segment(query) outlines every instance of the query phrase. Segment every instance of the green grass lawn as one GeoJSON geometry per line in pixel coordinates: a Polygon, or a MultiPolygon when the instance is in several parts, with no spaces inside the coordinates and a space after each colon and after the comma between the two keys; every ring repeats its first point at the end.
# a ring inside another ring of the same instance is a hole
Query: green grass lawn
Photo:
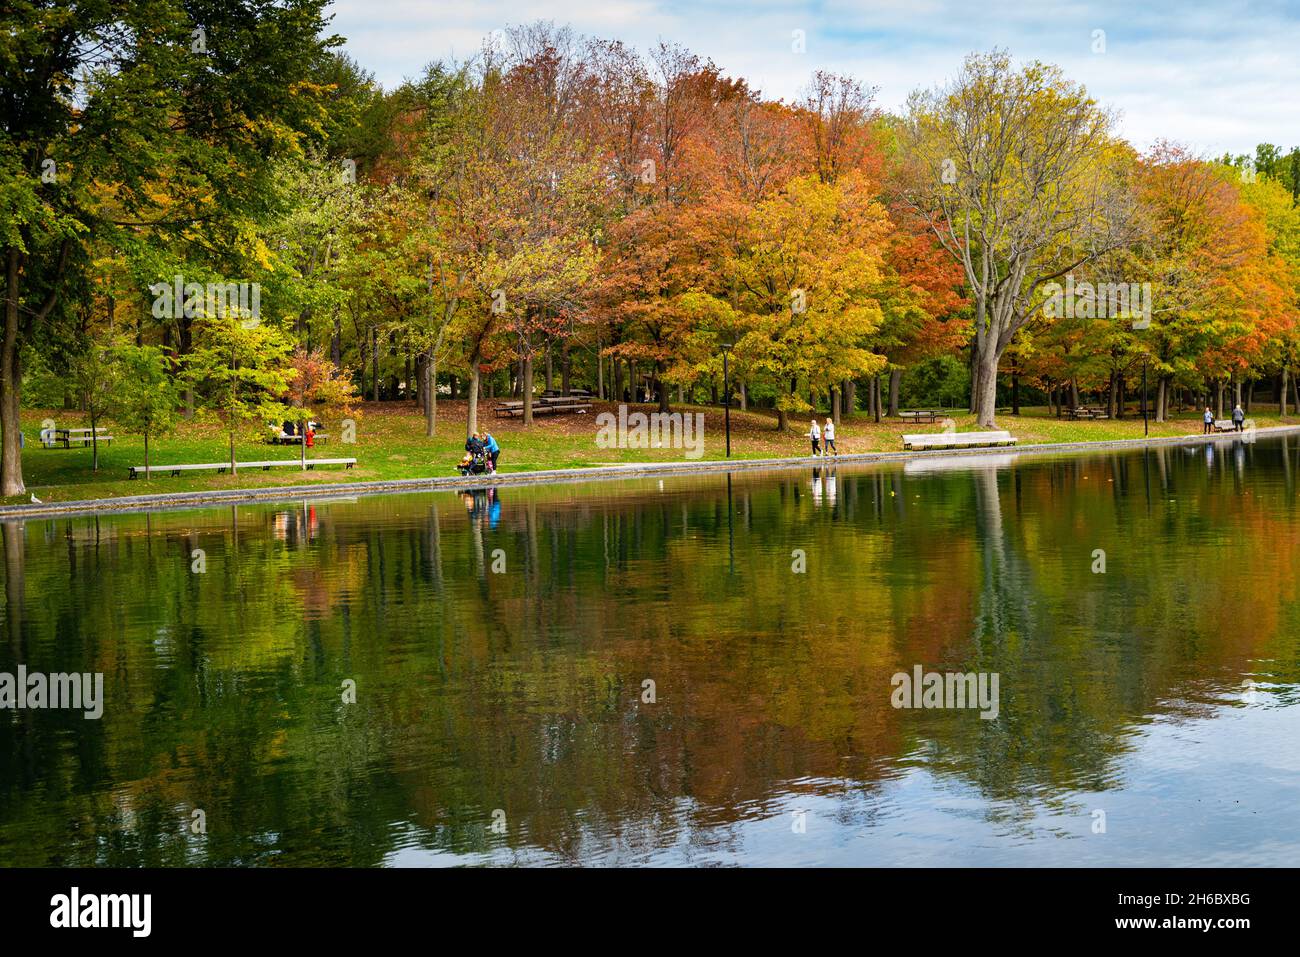
{"type": "MultiPolygon", "coordinates": [[[[200,473],[129,480],[126,467],[143,464],[143,442],[102,421],[116,436],[111,446],[101,446],[99,471],[92,470],[91,448],[43,449],[38,438],[41,422],[50,417],[61,427],[89,426],[86,415],[60,410],[25,410],[22,417],[26,443],[23,462],[26,487],[47,502],[158,492],[246,488],[283,485],[452,476],[463,449],[467,403],[441,400],[436,437],[425,438],[423,416],[413,403],[365,403],[356,414],[356,443],[342,444],[338,421],[325,422],[332,441],[308,452],[317,458],[354,457],[359,461],[352,471],[333,466],[307,472],[286,468],[230,474],[200,473]]],[[[502,473],[608,464],[685,460],[682,448],[602,449],[596,442],[598,412],[617,409],[611,403],[594,403],[591,414],[540,417],[527,430],[519,420],[495,418],[490,400],[480,404],[480,427],[489,427],[503,448],[500,465],[502,473]]],[[[1141,417],[1077,423],[1050,417],[1045,408],[1026,408],[1020,416],[999,415],[998,426],[1010,430],[1022,444],[1103,441],[1142,437],[1141,417]]],[[[767,410],[742,413],[732,408],[732,458],[764,458],[807,454],[807,419],[799,416],[785,433],[777,433],[775,414],[767,410]]],[[[228,459],[226,438],[214,422],[185,422],[175,435],[151,442],[151,464],[216,462],[228,459]]],[[[842,422],[836,442],[842,453],[900,450],[903,432],[938,431],[940,426],[883,419],[879,424],[862,412],[842,422]]],[[[687,406],[674,408],[705,415],[702,461],[725,458],[723,414],[717,407],[687,406]]],[[[269,445],[250,436],[235,447],[239,460],[296,459],[298,448],[269,445]]],[[[1191,409],[1166,423],[1150,423],[1151,436],[1197,434],[1201,429],[1198,413],[1191,409]]],[[[1257,408],[1249,415],[1261,428],[1280,423],[1277,411],[1257,408]]],[[[973,415],[953,414],[959,430],[975,429],[973,415]]],[[[7,504],[28,501],[26,495],[2,500],[7,504]]],[[[640,405],[632,410],[653,411],[652,406],[640,405]]]]}

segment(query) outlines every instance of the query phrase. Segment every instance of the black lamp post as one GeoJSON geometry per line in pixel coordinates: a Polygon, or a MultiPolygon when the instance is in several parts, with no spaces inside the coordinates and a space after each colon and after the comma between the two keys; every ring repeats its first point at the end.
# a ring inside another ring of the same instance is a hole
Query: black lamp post
{"type": "Polygon", "coordinates": [[[726,443],[726,457],[730,458],[730,420],[729,416],[730,406],[729,379],[728,356],[734,343],[722,343],[721,347],[724,355],[724,412],[726,443]]]}
{"type": "Polygon", "coordinates": [[[1148,363],[1147,356],[1144,352],[1143,363],[1142,394],[1142,411],[1144,423],[1144,436],[1149,436],[1148,411],[1147,386],[1147,367],[1148,363]]]}

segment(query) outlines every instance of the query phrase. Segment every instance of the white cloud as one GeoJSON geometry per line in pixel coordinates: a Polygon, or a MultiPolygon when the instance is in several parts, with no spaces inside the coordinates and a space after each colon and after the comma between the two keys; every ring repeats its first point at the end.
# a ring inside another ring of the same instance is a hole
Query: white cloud
{"type": "Polygon", "coordinates": [[[1026,3],[1022,0],[982,0],[978,5],[952,0],[830,0],[802,3],[797,0],[576,0],[488,0],[471,4],[441,0],[336,0],[334,30],[348,38],[346,49],[388,88],[416,75],[430,60],[472,57],[491,30],[544,18],[569,24],[581,33],[621,39],[644,50],[662,38],[685,45],[770,96],[794,98],[815,69],[849,72],[880,89],[878,102],[886,108],[899,108],[912,88],[939,84],[956,73],[965,54],[1005,46],[1016,58],[1052,61],[1122,115],[1121,131],[1140,148],[1160,139],[1176,140],[1211,155],[1251,151],[1256,143],[1269,140],[1285,148],[1300,144],[1300,15],[1290,2],[1193,4],[1159,0],[1139,10],[1121,1],[1026,3]],[[791,30],[806,31],[806,53],[791,52],[791,30]],[[1105,53],[1093,53],[1093,30],[1105,30],[1105,53]]]}

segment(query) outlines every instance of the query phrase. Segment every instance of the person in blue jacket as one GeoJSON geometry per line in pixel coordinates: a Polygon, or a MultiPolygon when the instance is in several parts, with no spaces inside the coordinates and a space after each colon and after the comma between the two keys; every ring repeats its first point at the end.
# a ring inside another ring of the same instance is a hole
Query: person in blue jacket
{"type": "Polygon", "coordinates": [[[500,447],[495,438],[489,433],[484,433],[484,448],[491,460],[493,472],[497,470],[497,462],[500,452],[500,447]]]}

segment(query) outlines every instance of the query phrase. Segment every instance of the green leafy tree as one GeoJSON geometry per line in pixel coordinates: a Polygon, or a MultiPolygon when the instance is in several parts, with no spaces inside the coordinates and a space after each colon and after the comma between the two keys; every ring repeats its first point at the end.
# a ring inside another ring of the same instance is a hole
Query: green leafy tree
{"type": "Polygon", "coordinates": [[[22,356],[90,269],[93,245],[129,237],[169,237],[180,242],[201,232],[211,253],[242,230],[231,227],[256,215],[271,189],[271,158],[298,150],[301,141],[321,131],[323,86],[303,81],[338,40],[326,33],[325,0],[235,0],[221,4],[180,0],[88,0],[19,0],[5,5],[0,40],[0,270],[3,279],[3,316],[0,325],[0,495],[24,492],[19,438],[22,356]]]}
{"type": "Polygon", "coordinates": [[[141,435],[144,443],[145,478],[149,479],[150,438],[168,434],[174,430],[180,415],[179,408],[183,400],[179,385],[171,374],[168,358],[160,348],[147,345],[124,344],[114,348],[112,358],[119,375],[119,385],[110,412],[111,418],[128,433],[141,435]]]}
{"type": "Polygon", "coordinates": [[[204,408],[221,422],[228,439],[231,475],[237,474],[235,438],[255,422],[262,430],[267,423],[280,422],[294,411],[278,397],[288,395],[294,372],[290,359],[291,343],[282,333],[271,327],[228,316],[199,320],[199,344],[186,362],[188,375],[200,393],[208,396],[204,408]]]}
{"type": "Polygon", "coordinates": [[[305,424],[326,410],[336,414],[347,415],[351,413],[353,403],[357,398],[355,387],[350,379],[318,350],[310,352],[301,348],[296,350],[290,360],[291,372],[290,385],[285,397],[290,408],[289,417],[299,424],[301,468],[306,470],[305,424]]]}
{"type": "Polygon", "coordinates": [[[87,349],[71,358],[70,369],[72,382],[83,397],[91,428],[92,460],[92,470],[97,471],[99,466],[98,451],[98,427],[102,418],[112,407],[122,383],[122,370],[114,360],[112,349],[95,343],[89,343],[87,349]]]}

